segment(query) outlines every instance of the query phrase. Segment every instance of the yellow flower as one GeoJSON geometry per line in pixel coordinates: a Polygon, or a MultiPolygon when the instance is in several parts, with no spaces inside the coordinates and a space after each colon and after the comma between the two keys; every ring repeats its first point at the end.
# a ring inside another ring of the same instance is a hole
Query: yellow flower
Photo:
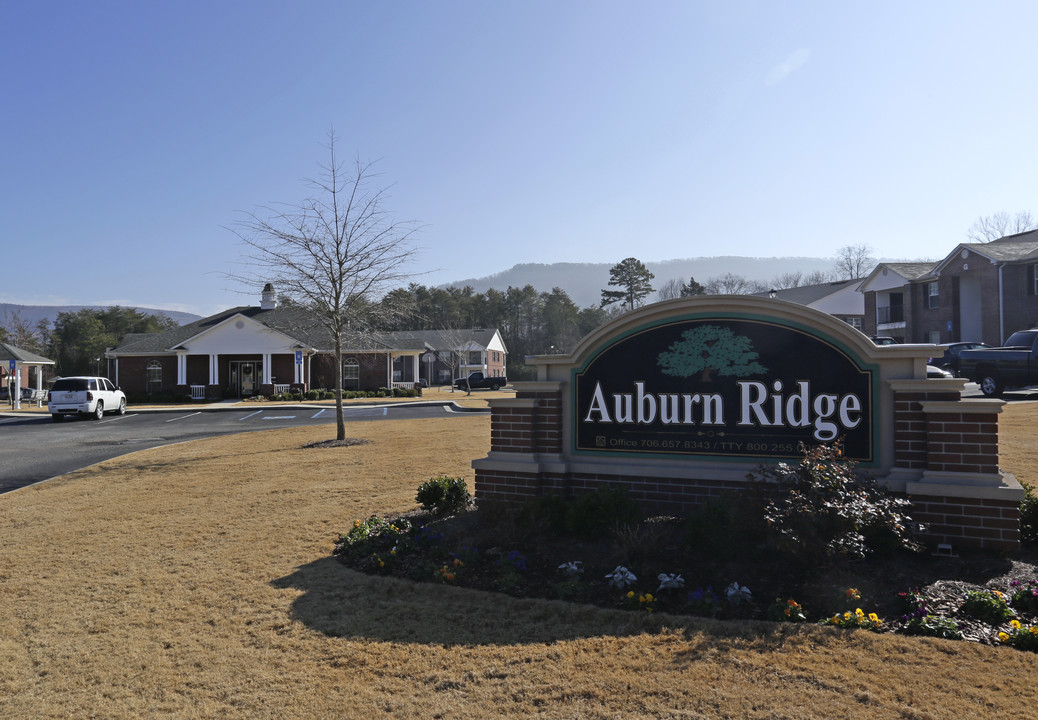
{"type": "Polygon", "coordinates": [[[1014,619],[1010,622],[1011,627],[1015,629],[1019,629],[1021,628],[1021,624],[1018,620],[1014,619]]]}
{"type": "Polygon", "coordinates": [[[1004,642],[1009,639],[1009,635],[1003,631],[1002,631],[998,633],[998,640],[1004,642]]]}
{"type": "Polygon", "coordinates": [[[635,596],[635,592],[632,590],[627,593],[627,597],[629,598],[633,598],[635,596]]]}
{"type": "Polygon", "coordinates": [[[859,608],[858,607],[855,611],[855,615],[860,618],[865,616],[864,612],[859,608]]]}
{"type": "Polygon", "coordinates": [[[844,613],[844,619],[849,620],[851,619],[852,615],[853,614],[848,611],[844,613]]]}
{"type": "Polygon", "coordinates": [[[867,616],[869,620],[875,622],[879,622],[879,619],[876,613],[871,613],[867,616]]]}

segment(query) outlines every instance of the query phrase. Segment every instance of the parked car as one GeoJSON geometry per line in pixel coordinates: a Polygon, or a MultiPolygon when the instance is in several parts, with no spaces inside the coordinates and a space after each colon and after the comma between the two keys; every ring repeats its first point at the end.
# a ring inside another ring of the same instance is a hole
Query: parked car
{"type": "Polygon", "coordinates": [[[950,371],[930,364],[926,365],[927,374],[927,378],[953,378],[954,376],[950,371]]]}
{"type": "Polygon", "coordinates": [[[474,389],[485,388],[496,391],[507,384],[507,377],[486,377],[483,372],[474,372],[466,377],[455,380],[454,385],[456,388],[467,389],[474,389]]]}
{"type": "Polygon", "coordinates": [[[987,344],[980,342],[958,342],[940,345],[944,350],[943,355],[929,359],[931,364],[949,371],[955,376],[959,376],[961,364],[961,353],[966,350],[989,348],[987,344]]]}
{"type": "Polygon", "coordinates": [[[126,398],[123,392],[107,378],[90,376],[63,377],[56,380],[48,396],[48,409],[54,421],[60,421],[66,415],[90,416],[100,420],[106,412],[114,412],[123,415],[126,411],[126,398]]]}
{"type": "MultiPolygon", "coordinates": [[[[22,387],[20,390],[20,398],[22,402],[29,401],[33,398],[33,389],[22,387]]],[[[10,394],[8,386],[4,385],[0,388],[0,400],[6,401],[10,399],[10,394]]]]}
{"type": "Polygon", "coordinates": [[[891,337],[881,336],[873,336],[869,338],[874,344],[879,345],[888,345],[899,344],[897,340],[891,337]]]}
{"type": "Polygon", "coordinates": [[[1021,388],[1038,384],[1038,328],[1014,332],[1005,342],[1003,347],[965,350],[960,353],[960,375],[978,383],[983,394],[990,397],[999,397],[1004,389],[1021,388]]]}

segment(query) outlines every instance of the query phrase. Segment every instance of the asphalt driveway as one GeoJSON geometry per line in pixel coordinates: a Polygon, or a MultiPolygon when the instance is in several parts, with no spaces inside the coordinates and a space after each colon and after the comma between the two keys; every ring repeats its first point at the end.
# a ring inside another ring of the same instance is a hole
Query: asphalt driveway
{"type": "MultiPolygon", "coordinates": [[[[131,411],[122,416],[107,416],[102,420],[69,419],[57,424],[45,413],[0,415],[0,494],[76,470],[89,465],[142,449],[220,435],[306,425],[335,425],[335,407],[282,406],[248,407],[235,406],[226,408],[182,409],[131,411]]],[[[347,423],[430,417],[461,416],[468,412],[443,403],[427,404],[412,403],[404,405],[363,406],[351,405],[343,408],[347,423]]],[[[334,427],[329,427],[330,437],[334,437],[334,427]]]]}

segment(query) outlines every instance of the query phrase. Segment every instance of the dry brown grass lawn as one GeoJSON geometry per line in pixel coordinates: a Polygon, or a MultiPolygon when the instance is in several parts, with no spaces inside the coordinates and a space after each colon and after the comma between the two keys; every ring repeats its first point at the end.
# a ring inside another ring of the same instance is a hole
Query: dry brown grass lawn
{"type": "MultiPolygon", "coordinates": [[[[694,618],[627,613],[539,600],[527,600],[356,574],[330,558],[332,540],[356,518],[411,509],[416,485],[439,472],[472,478],[469,462],[487,451],[490,423],[485,416],[450,420],[353,423],[350,434],[372,440],[371,444],[330,450],[300,449],[305,443],[328,436],[328,427],[224,437],[138,453],[0,497],[0,718],[473,718],[518,717],[573,718],[880,718],[1033,717],[1038,706],[1038,662],[1033,654],[965,643],[809,627],[725,624],[694,618]]],[[[1038,418],[1038,405],[1011,405],[1003,416],[1004,465],[1026,481],[1035,476],[1038,459],[1028,442],[1038,418]]]]}

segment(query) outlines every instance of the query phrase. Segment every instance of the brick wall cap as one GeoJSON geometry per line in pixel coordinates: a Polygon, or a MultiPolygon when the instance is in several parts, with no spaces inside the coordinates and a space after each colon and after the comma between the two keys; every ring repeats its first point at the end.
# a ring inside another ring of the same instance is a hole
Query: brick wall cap
{"type": "Polygon", "coordinates": [[[888,384],[895,393],[938,392],[956,392],[961,393],[965,388],[967,380],[963,378],[920,378],[918,379],[897,379],[887,380],[888,384]]]}
{"type": "Polygon", "coordinates": [[[535,408],[540,401],[536,398],[497,398],[488,400],[488,405],[492,408],[535,408]]]}
{"type": "Polygon", "coordinates": [[[516,381],[510,384],[518,392],[557,392],[562,390],[563,382],[559,381],[516,381]]]}
{"type": "Polygon", "coordinates": [[[1001,413],[1003,407],[1006,403],[1002,400],[985,398],[968,398],[955,401],[920,401],[920,405],[924,413],[990,413],[994,414],[1001,413]]]}
{"type": "Polygon", "coordinates": [[[926,470],[920,481],[907,481],[906,492],[910,497],[947,497],[969,499],[989,499],[1017,503],[1021,502],[1026,493],[1013,474],[1001,472],[997,474],[968,474],[926,470]]]}

